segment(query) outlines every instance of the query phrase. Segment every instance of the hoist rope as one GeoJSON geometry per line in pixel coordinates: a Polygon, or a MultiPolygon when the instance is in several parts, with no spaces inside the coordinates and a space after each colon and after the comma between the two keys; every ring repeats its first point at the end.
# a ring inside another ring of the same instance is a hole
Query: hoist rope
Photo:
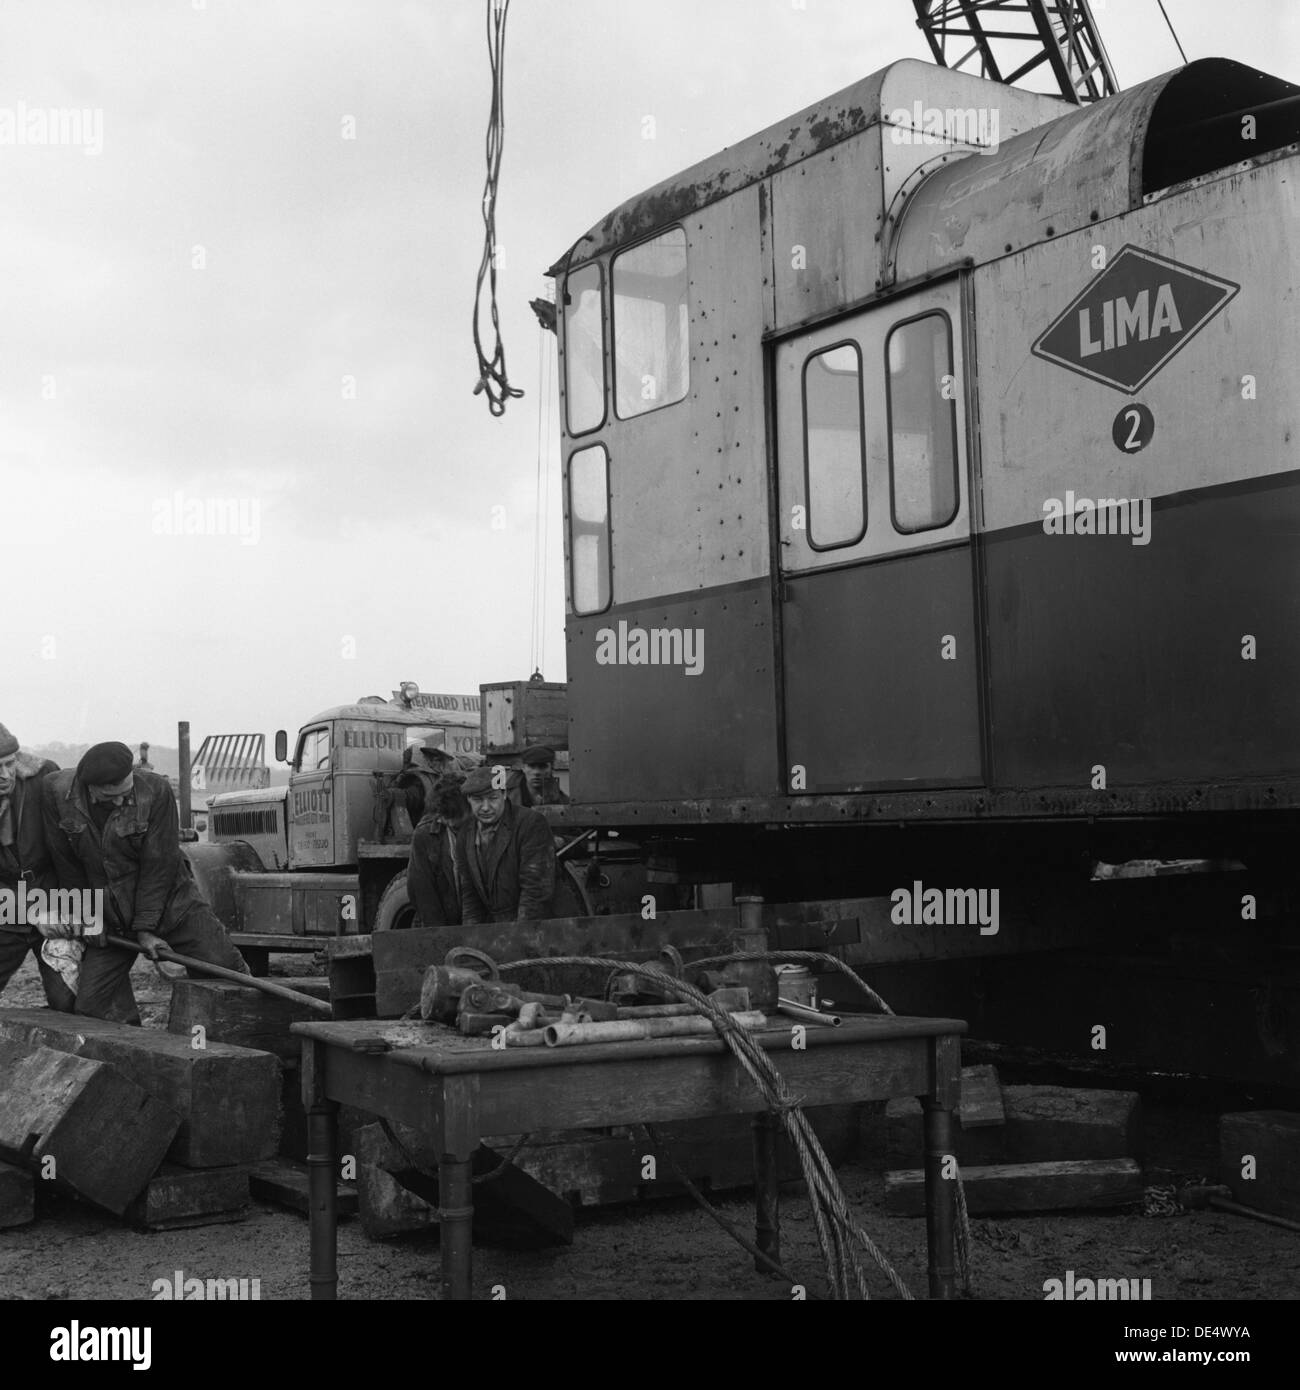
{"type": "Polygon", "coordinates": [[[503,415],[507,399],[524,395],[522,390],[510,386],[507,374],[504,347],[501,339],[497,295],[496,205],[504,138],[504,52],[505,29],[510,0],[487,0],[487,35],[492,84],[490,111],[486,139],[486,178],[482,203],[482,214],[485,231],[483,254],[478,271],[473,316],[473,335],[479,374],[473,393],[485,393],[493,416],[503,415]],[[481,303],[486,280],[488,285],[490,318],[495,341],[492,357],[486,356],[480,332],[481,303]]]}

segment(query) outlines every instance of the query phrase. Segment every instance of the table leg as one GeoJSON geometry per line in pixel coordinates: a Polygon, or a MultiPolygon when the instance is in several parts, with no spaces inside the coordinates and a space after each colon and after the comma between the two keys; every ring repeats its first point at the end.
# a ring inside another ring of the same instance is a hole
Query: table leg
{"type": "MultiPolygon", "coordinates": [[[[776,1115],[768,1110],[755,1115],[752,1122],[756,1217],[755,1226],[755,1242],[759,1249],[774,1261],[780,1263],[779,1191],[777,1157],[777,1138],[779,1123],[776,1115]]],[[[755,1257],[755,1270],[770,1274],[770,1267],[755,1257]]]]}
{"type": "Polygon", "coordinates": [[[472,1160],[463,1160],[451,1155],[440,1155],[439,1160],[439,1211],[442,1288],[442,1299],[465,1301],[471,1297],[472,1257],[472,1160]]]}
{"type": "Polygon", "coordinates": [[[304,1040],[302,1085],[304,1105],[308,1112],[308,1148],[310,1252],[310,1287],[312,1300],[334,1300],[337,1296],[337,1133],[338,1103],[326,1098],[319,1083],[319,1056],[316,1044],[304,1040]]]}
{"type": "Polygon", "coordinates": [[[954,1237],[956,1202],[956,1177],[944,1177],[944,1166],[954,1157],[953,1134],[953,1111],[931,1096],[921,1097],[924,1114],[924,1157],[929,1286],[930,1298],[948,1300],[955,1296],[954,1237]]]}

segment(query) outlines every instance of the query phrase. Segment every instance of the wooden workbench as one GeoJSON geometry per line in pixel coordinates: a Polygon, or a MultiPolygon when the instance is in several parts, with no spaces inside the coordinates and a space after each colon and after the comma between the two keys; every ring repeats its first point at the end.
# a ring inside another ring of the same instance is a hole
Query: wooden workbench
{"type": "MultiPolygon", "coordinates": [[[[681,1121],[722,1114],[754,1114],[758,1246],[779,1259],[779,1231],[774,1150],[776,1121],[730,1051],[715,1037],[689,1037],[553,1048],[493,1049],[488,1039],[466,1037],[437,1025],[362,1020],[294,1023],[291,1030],[303,1040],[303,1102],[309,1113],[311,1298],[337,1297],[337,1109],[343,1103],[422,1130],[438,1155],[442,1297],[461,1300],[471,1297],[471,1164],[482,1137],[549,1130],[681,1121]],[[393,1050],[377,1053],[354,1051],[357,1040],[387,1038],[393,1050]]],[[[967,1025],[959,1020],[872,1016],[845,1021],[840,1028],[807,1026],[805,1049],[795,1049],[791,1021],[783,1019],[752,1035],[773,1057],[791,1092],[809,1107],[916,1096],[925,1110],[926,1207],[931,1298],[952,1298],[955,1183],[940,1176],[944,1155],[953,1153],[952,1116],[960,1098],[960,1037],[967,1025]]]]}

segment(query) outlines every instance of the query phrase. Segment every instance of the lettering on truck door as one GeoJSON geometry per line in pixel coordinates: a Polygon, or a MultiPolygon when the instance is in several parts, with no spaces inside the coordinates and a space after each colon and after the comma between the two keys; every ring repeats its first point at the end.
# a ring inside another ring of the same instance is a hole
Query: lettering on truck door
{"type": "Polygon", "coordinates": [[[334,781],[334,750],[331,725],[326,724],[305,729],[300,734],[294,758],[288,802],[291,867],[330,866],[335,862],[333,817],[334,781]]]}

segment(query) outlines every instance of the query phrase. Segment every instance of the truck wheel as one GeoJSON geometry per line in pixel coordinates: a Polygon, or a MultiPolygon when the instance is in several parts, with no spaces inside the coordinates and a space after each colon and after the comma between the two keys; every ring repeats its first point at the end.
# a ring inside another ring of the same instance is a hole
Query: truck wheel
{"type": "Polygon", "coordinates": [[[415,925],[415,910],[409,899],[407,870],[402,870],[388,883],[379,899],[371,929],[373,931],[408,929],[415,925]]]}

